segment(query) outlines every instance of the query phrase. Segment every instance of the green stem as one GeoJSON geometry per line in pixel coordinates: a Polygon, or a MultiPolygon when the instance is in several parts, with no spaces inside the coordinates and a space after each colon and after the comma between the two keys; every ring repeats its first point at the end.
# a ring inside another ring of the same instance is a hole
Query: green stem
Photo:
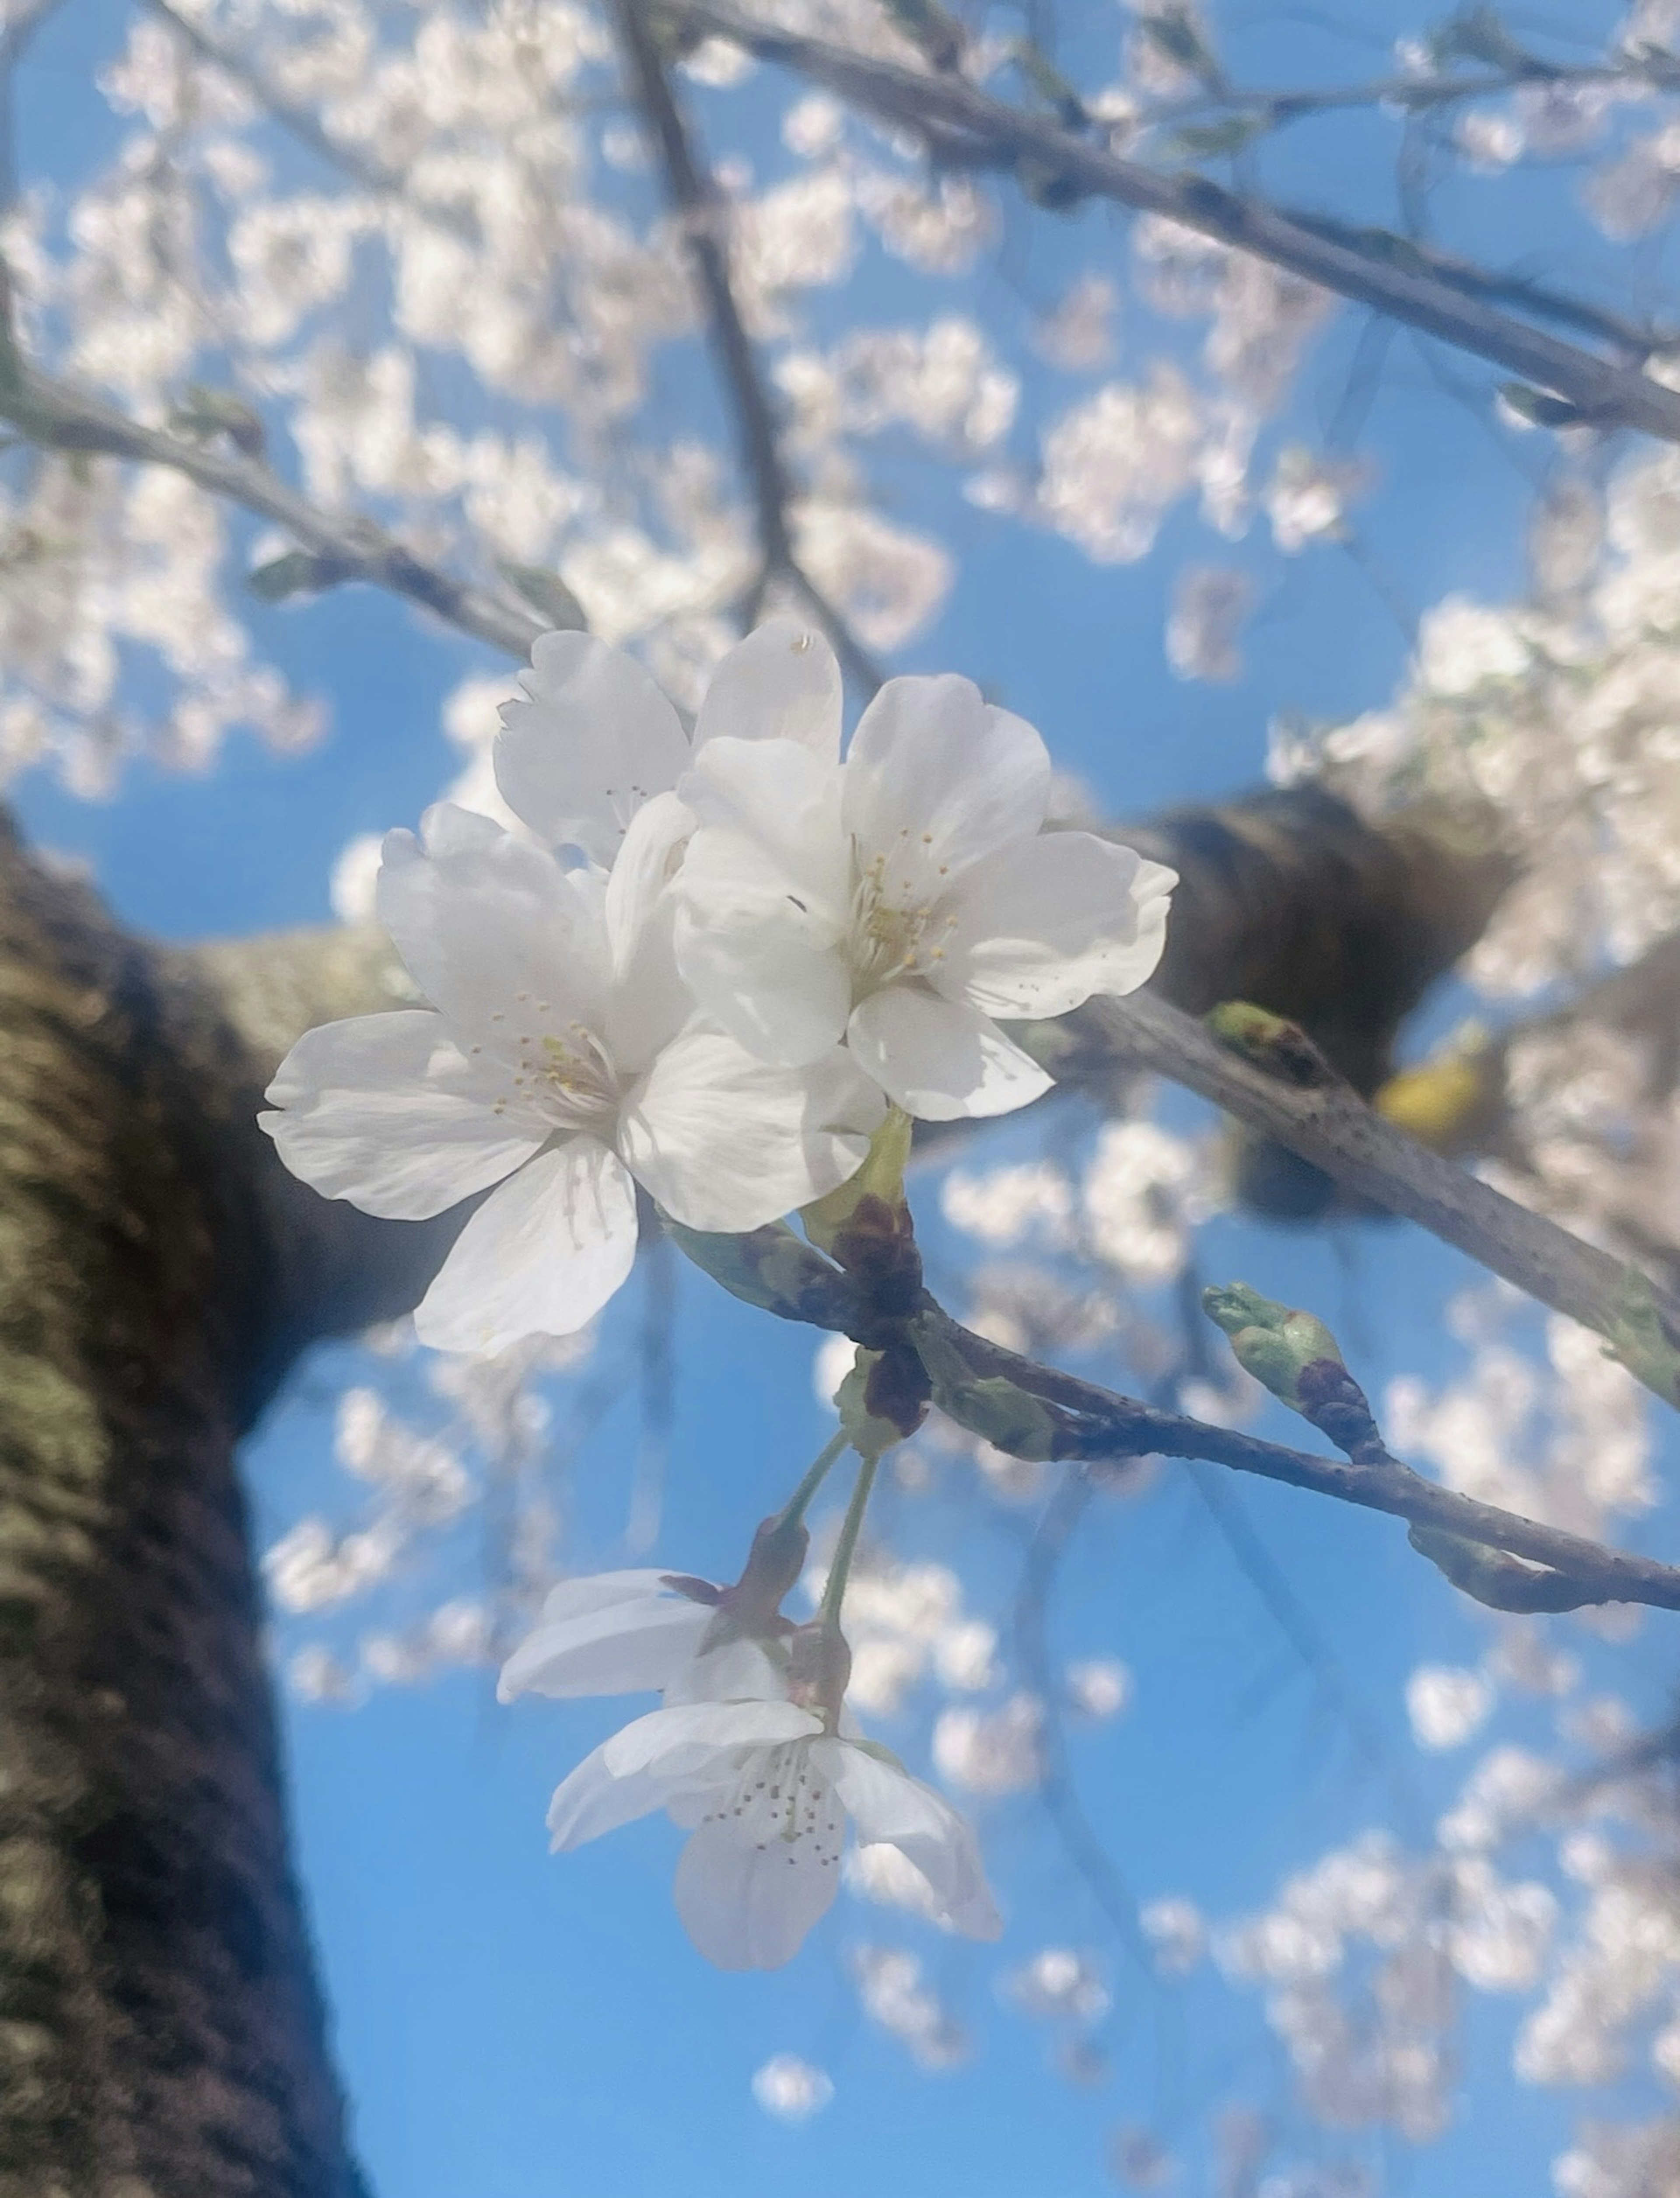
{"type": "Polygon", "coordinates": [[[847,1446],[849,1439],[844,1428],[839,1428],[806,1472],[776,1521],[780,1527],[800,1526],[806,1510],[834,1462],[847,1446]]]}
{"type": "Polygon", "coordinates": [[[838,1629],[846,1584],[879,1463],[879,1455],[863,1455],[861,1459],[857,1477],[835,1548],[825,1585],[820,1612],[821,1621],[838,1629]]]}

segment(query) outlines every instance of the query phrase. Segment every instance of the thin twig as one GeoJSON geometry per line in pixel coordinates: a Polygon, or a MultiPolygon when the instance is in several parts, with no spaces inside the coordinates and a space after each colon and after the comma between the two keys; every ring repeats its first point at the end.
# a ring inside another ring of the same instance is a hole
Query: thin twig
{"type": "MultiPolygon", "coordinates": [[[[1367,1464],[1317,1456],[1165,1410],[1023,1358],[965,1329],[930,1301],[917,1323],[918,1339],[933,1347],[934,1399],[962,1425],[991,1411],[1005,1387],[1045,1406],[1057,1456],[1088,1462],[1148,1455],[1202,1459],[1408,1521],[1411,1524],[1517,1556],[1562,1575],[1583,1591],[1583,1601],[1623,1601],[1680,1611],[1680,1568],[1625,1553],[1450,1491],[1396,1461],[1367,1464]],[[978,1415],[961,1385],[954,1388],[938,1369],[954,1353],[978,1381],[997,1383],[978,1415]]],[[[976,1429],[997,1442],[992,1426],[976,1429]]]]}
{"type": "Polygon", "coordinates": [[[667,190],[704,302],[711,342],[735,420],[739,459],[753,498],[761,567],[755,597],[777,581],[789,584],[801,595],[827,632],[851,677],[872,694],[885,677],[840,615],[804,573],[794,551],[791,516],[795,492],[782,456],[776,414],[735,296],[730,265],[728,204],[697,154],[648,21],[644,0],[613,0],[613,10],[639,101],[657,144],[667,190]]]}
{"type": "MultiPolygon", "coordinates": [[[[269,118],[321,160],[370,192],[411,204],[410,182],[404,172],[364,148],[353,146],[331,135],[311,109],[291,100],[264,71],[253,51],[228,45],[201,25],[177,10],[168,0],[139,0],[148,11],[185,40],[196,55],[248,93],[269,118]]],[[[480,240],[475,225],[458,211],[427,206],[427,217],[475,245],[480,240]]]]}
{"type": "Polygon", "coordinates": [[[1414,1526],[1544,1567],[1577,1590],[1576,1603],[1621,1601],[1680,1610],[1680,1569],[1625,1553],[1463,1496],[1428,1480],[1383,1452],[1370,1460],[1316,1456],[1158,1408],[1024,1358],[963,1329],[926,1292],[907,1305],[902,1272],[892,1271],[887,1302],[782,1224],[740,1236],[706,1235],[666,1221],[677,1247],[742,1300],[787,1319],[846,1334],[872,1350],[916,1357],[926,1372],[933,1402],[962,1427],[1019,1458],[1091,1462],[1154,1456],[1202,1459],[1409,1521],[1414,1526]]]}
{"type": "Polygon", "coordinates": [[[1388,1123],[1345,1084],[1332,1076],[1303,1085],[1256,1063],[1216,1039],[1203,1024],[1147,991],[1120,999],[1097,999],[1061,1023],[1034,1026],[1028,1038],[1061,1080],[1100,1084],[1124,1067],[1151,1070],[1190,1088],[1322,1169],[1348,1189],[1425,1228],[1531,1295],[1602,1335],[1648,1387],[1671,1405],[1680,1401],[1680,1307],[1640,1271],[1513,1201],[1388,1123]],[[1649,1359],[1641,1364],[1640,1337],[1650,1345],[1649,1359]]]}
{"type": "Polygon", "coordinates": [[[662,15],[681,29],[726,38],[763,60],[787,66],[898,128],[912,131],[941,159],[1051,177],[1065,190],[1169,218],[1202,235],[1279,265],[1338,295],[1367,304],[1428,334],[1488,360],[1564,401],[1581,421],[1602,427],[1631,427],[1669,441],[1680,441],[1680,396],[1620,360],[1608,360],[1545,333],[1447,282],[1427,266],[1387,258],[1305,222],[1258,197],[1232,192],[1197,174],[1165,172],[1118,155],[1048,118],[1014,108],[956,77],[923,73],[753,20],[706,0],[658,0],[662,15]]]}
{"type": "Polygon", "coordinates": [[[0,416],[27,439],[47,448],[101,453],[136,463],[162,465],[184,475],[203,489],[283,528],[317,562],[316,586],[363,582],[402,596],[458,630],[521,660],[547,626],[537,613],[456,579],[415,555],[384,529],[362,515],[328,514],[308,500],[264,463],[222,447],[143,425],[87,391],[12,361],[1,363],[0,416]]]}

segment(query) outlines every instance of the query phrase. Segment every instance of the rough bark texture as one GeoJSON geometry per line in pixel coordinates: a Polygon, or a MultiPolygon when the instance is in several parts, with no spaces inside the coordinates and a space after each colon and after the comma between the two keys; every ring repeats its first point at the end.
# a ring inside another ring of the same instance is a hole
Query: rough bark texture
{"type": "MultiPolygon", "coordinates": [[[[287,1849],[274,1727],[235,1451],[237,1438],[304,1346],[411,1305],[440,1258],[452,1224],[377,1224],[286,1178],[253,1120],[264,1076],[301,1027],[404,997],[384,945],[359,933],[298,933],[247,945],[163,954],[122,936],[90,894],[36,869],[0,824],[0,2198],[349,2198],[358,2189],[287,1849]]],[[[1164,821],[1148,838],[1184,875],[1161,987],[1190,1008],[1238,994],[1299,1017],[1353,1079],[1369,1088],[1403,1009],[1475,934],[1492,898],[1488,877],[1433,844],[1379,837],[1319,796],[1269,796],[1164,821]]]]}
{"type": "Polygon", "coordinates": [[[436,1232],[374,1230],[346,1209],[294,1195],[253,1125],[256,1066],[201,985],[114,931],[89,898],[34,869],[0,840],[0,2191],[7,2198],[340,2198],[357,2190],[287,1846],[275,1733],[243,1508],[233,1468],[235,1439],[303,1337],[410,1302],[437,1251],[436,1232]]]}
{"type": "Polygon", "coordinates": [[[1180,870],[1165,954],[1152,987],[1189,1013],[1202,1013],[1222,1001],[1247,1000],[1299,1021],[1354,1089],[1369,1096],[1392,1070],[1392,1044],[1404,1019],[1430,986],[1477,941],[1513,873],[1482,833],[1462,819],[1418,813],[1374,831],[1334,795],[1309,788],[1254,794],[1219,806],[1181,810],[1119,835],[1180,870]]]}

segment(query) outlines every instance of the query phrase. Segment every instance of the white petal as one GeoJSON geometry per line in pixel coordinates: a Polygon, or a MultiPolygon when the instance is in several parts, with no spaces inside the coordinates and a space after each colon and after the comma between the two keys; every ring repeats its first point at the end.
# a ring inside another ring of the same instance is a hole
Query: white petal
{"type": "Polygon", "coordinates": [[[782,737],[797,742],[833,764],[839,757],[843,699],[842,677],[833,650],[821,631],[794,618],[780,616],[766,621],[726,654],[712,675],[695,725],[695,752],[721,735],[752,741],[782,737]]]}
{"type": "Polygon", "coordinates": [[[1051,776],[1049,758],[1039,734],[1026,721],[985,703],[979,689],[964,678],[947,674],[938,677],[902,677],[887,681],[865,712],[852,741],[846,765],[843,821],[865,869],[877,858],[886,862],[885,888],[890,903],[931,902],[968,866],[1005,844],[1038,833],[1047,811],[1051,776]]]}
{"type": "Polygon", "coordinates": [[[832,1050],[844,1033],[851,998],[851,980],[844,957],[832,936],[814,929],[781,885],[753,878],[751,850],[721,834],[706,846],[700,867],[726,867],[733,871],[730,901],[702,906],[685,897],[677,908],[675,943],[678,967],[700,1009],[760,1060],[788,1066],[807,1064],[832,1050]]]}
{"type": "Polygon", "coordinates": [[[862,1166],[872,1133],[885,1112],[879,1093],[839,1046],[806,1068],[776,1067],[755,1058],[732,1038],[699,1026],[667,1046],[620,1116],[619,1149],[637,1178],[681,1224],[706,1231],[740,1231],[759,1227],[835,1189],[862,1166]]]}
{"type": "Polygon", "coordinates": [[[674,1591],[667,1588],[668,1568],[639,1567],[578,1575],[561,1581],[549,1591],[541,1608],[541,1623],[558,1623],[596,1610],[655,1600],[667,1602],[674,1591]]]}
{"type": "Polygon", "coordinates": [[[623,974],[633,963],[646,929],[679,867],[684,845],[695,828],[695,817],[674,793],[665,793],[644,804],[628,829],[607,877],[604,898],[605,919],[615,970],[623,974]]]}
{"type": "Polygon", "coordinates": [[[485,1039],[517,1036],[515,1009],[544,1002],[556,1028],[574,1019],[596,1028],[610,990],[610,968],[598,887],[586,873],[567,875],[549,854],[492,827],[493,836],[463,838],[455,823],[466,813],[440,805],[427,814],[425,849],[404,831],[388,834],[376,890],[377,911],[418,987],[457,1029],[485,1039]]]}
{"type": "Polygon", "coordinates": [[[713,738],[681,791],[700,821],[677,880],[678,964],[705,1012],[762,1059],[793,1066],[813,1060],[840,1040],[851,1003],[851,980],[840,946],[850,910],[850,856],[840,827],[840,773],[792,742],[713,738]]]}
{"type": "Polygon", "coordinates": [[[810,1931],[834,1903],[840,1873],[835,1865],[809,1842],[788,1842],[773,1837],[761,1845],[724,1820],[703,1823],[692,1834],[679,1860],[673,1889],[677,1913],[697,1951],[717,1966],[730,1971],[781,1968],[798,1951],[810,1931]]]}
{"type": "Polygon", "coordinates": [[[503,1667],[497,1687],[498,1700],[507,1702],[526,1690],[559,1699],[662,1689],[692,1662],[713,1614],[710,1608],[667,1596],[630,1605],[618,1605],[539,1625],[514,1651],[503,1667]]]}
{"type": "Polygon", "coordinates": [[[470,1218],[414,1316],[421,1341],[440,1349],[491,1353],[531,1334],[569,1334],[585,1326],[626,1278],[635,1259],[637,1231],[633,1185],[619,1157],[595,1138],[580,1135],[540,1154],[503,1184],[470,1218]]]}
{"type": "Polygon", "coordinates": [[[618,1777],[607,1768],[604,1746],[589,1754],[554,1792],[547,1816],[551,1852],[569,1850],[660,1807],[665,1798],[659,1781],[645,1771],[630,1776],[618,1777]]]}
{"type": "Polygon", "coordinates": [[[627,1080],[646,1067],[694,1015],[694,998],[678,968],[673,937],[677,904],[670,887],[694,820],[674,794],[666,794],[648,802],[632,822],[604,888],[604,913],[616,980],[613,997],[604,1015],[603,1034],[619,1077],[627,1080]]]}
{"type": "Polygon", "coordinates": [[[788,1689],[785,1660],[779,1664],[757,1639],[735,1638],[698,1656],[665,1686],[666,1707],[705,1701],[786,1701],[788,1689]]]}
{"type": "Polygon", "coordinates": [[[689,761],[689,746],[674,708],[642,668],[627,655],[585,634],[567,631],[542,636],[534,646],[531,669],[520,676],[527,698],[504,705],[493,758],[497,783],[512,811],[536,833],[553,843],[576,845],[601,864],[610,863],[625,830],[643,800],[672,788],[689,761]]]}
{"type": "Polygon", "coordinates": [[[439,857],[481,852],[497,846],[506,834],[505,828],[493,818],[450,800],[441,800],[428,806],[422,816],[421,838],[427,855],[439,857]]]}
{"type": "Polygon", "coordinates": [[[972,1827],[945,1799],[897,1766],[863,1748],[836,1739],[814,1742],[811,1752],[813,1761],[832,1782],[863,1844],[881,1843],[896,1846],[925,1876],[946,1919],[968,1936],[994,1939],[1001,1932],[1001,1920],[986,1882],[972,1827]]]}
{"type": "Polygon", "coordinates": [[[299,1039],[276,1072],[266,1096],[278,1111],[258,1115],[288,1169],[328,1197],[349,1199],[364,1211],[387,1218],[418,1219],[433,1216],[506,1177],[536,1151],[547,1132],[540,1121],[522,1119],[512,1107],[500,1118],[491,1109],[503,1082],[491,1079],[450,1039],[441,1016],[411,1009],[357,1018],[319,1026],[299,1039]]]}
{"type": "Polygon", "coordinates": [[[1160,957],[1174,872],[1139,856],[1135,850],[1081,831],[1049,833],[1001,849],[972,868],[960,879],[945,904],[955,924],[943,934],[944,957],[929,977],[940,991],[995,1016],[1045,1017],[1067,1014],[1096,993],[1122,994],[1135,989],[1150,976],[1160,957]]]}
{"type": "Polygon", "coordinates": [[[618,1776],[651,1768],[667,1776],[689,1776],[706,1756],[744,1747],[770,1747],[821,1731],[821,1718],[784,1701],[706,1701],[656,1710],[624,1727],[605,1744],[609,1766],[618,1776]]]}
{"type": "Polygon", "coordinates": [[[992,1116],[1023,1107],[1050,1088],[1052,1079],[979,1010],[941,997],[917,984],[908,982],[889,986],[861,1003],[848,1026],[848,1046],[860,1064],[905,1112],[928,1120],[992,1116]]]}
{"type": "MultiPolygon", "coordinates": [[[[754,741],[718,736],[710,741],[679,789],[702,830],[724,829],[751,845],[756,857],[755,875],[773,877],[785,893],[795,894],[813,921],[838,933],[850,912],[850,858],[840,814],[843,775],[838,767],[791,741],[754,741]]],[[[707,875],[704,891],[707,895],[730,882],[727,869],[707,875]]],[[[686,861],[682,879],[685,895],[700,897],[686,861]]]]}

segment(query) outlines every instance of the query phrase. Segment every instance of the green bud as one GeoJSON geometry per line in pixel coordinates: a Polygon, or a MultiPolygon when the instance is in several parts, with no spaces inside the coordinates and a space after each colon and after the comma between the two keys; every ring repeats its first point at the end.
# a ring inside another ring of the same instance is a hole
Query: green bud
{"type": "Polygon", "coordinates": [[[1208,1317],[1227,1334],[1238,1364],[1281,1401],[1300,1414],[1356,1462],[1387,1462],[1387,1455],[1363,1390],[1346,1368],[1333,1334],[1317,1317],[1267,1299],[1244,1283],[1204,1289],[1201,1304],[1208,1317]]]}
{"type": "Polygon", "coordinates": [[[1227,1334],[1238,1364],[1283,1402],[1301,1410],[1300,1375],[1309,1364],[1323,1360],[1342,1365],[1341,1354],[1332,1333],[1316,1316],[1269,1300],[1244,1282],[1205,1288],[1201,1300],[1204,1312],[1227,1334]]]}
{"type": "Polygon", "coordinates": [[[1273,1076],[1302,1088],[1314,1088],[1336,1082],[1335,1073],[1311,1039],[1299,1026],[1289,1019],[1248,1002],[1237,1000],[1218,1003],[1204,1018],[1207,1029],[1222,1044],[1246,1057],[1273,1076]]]}

